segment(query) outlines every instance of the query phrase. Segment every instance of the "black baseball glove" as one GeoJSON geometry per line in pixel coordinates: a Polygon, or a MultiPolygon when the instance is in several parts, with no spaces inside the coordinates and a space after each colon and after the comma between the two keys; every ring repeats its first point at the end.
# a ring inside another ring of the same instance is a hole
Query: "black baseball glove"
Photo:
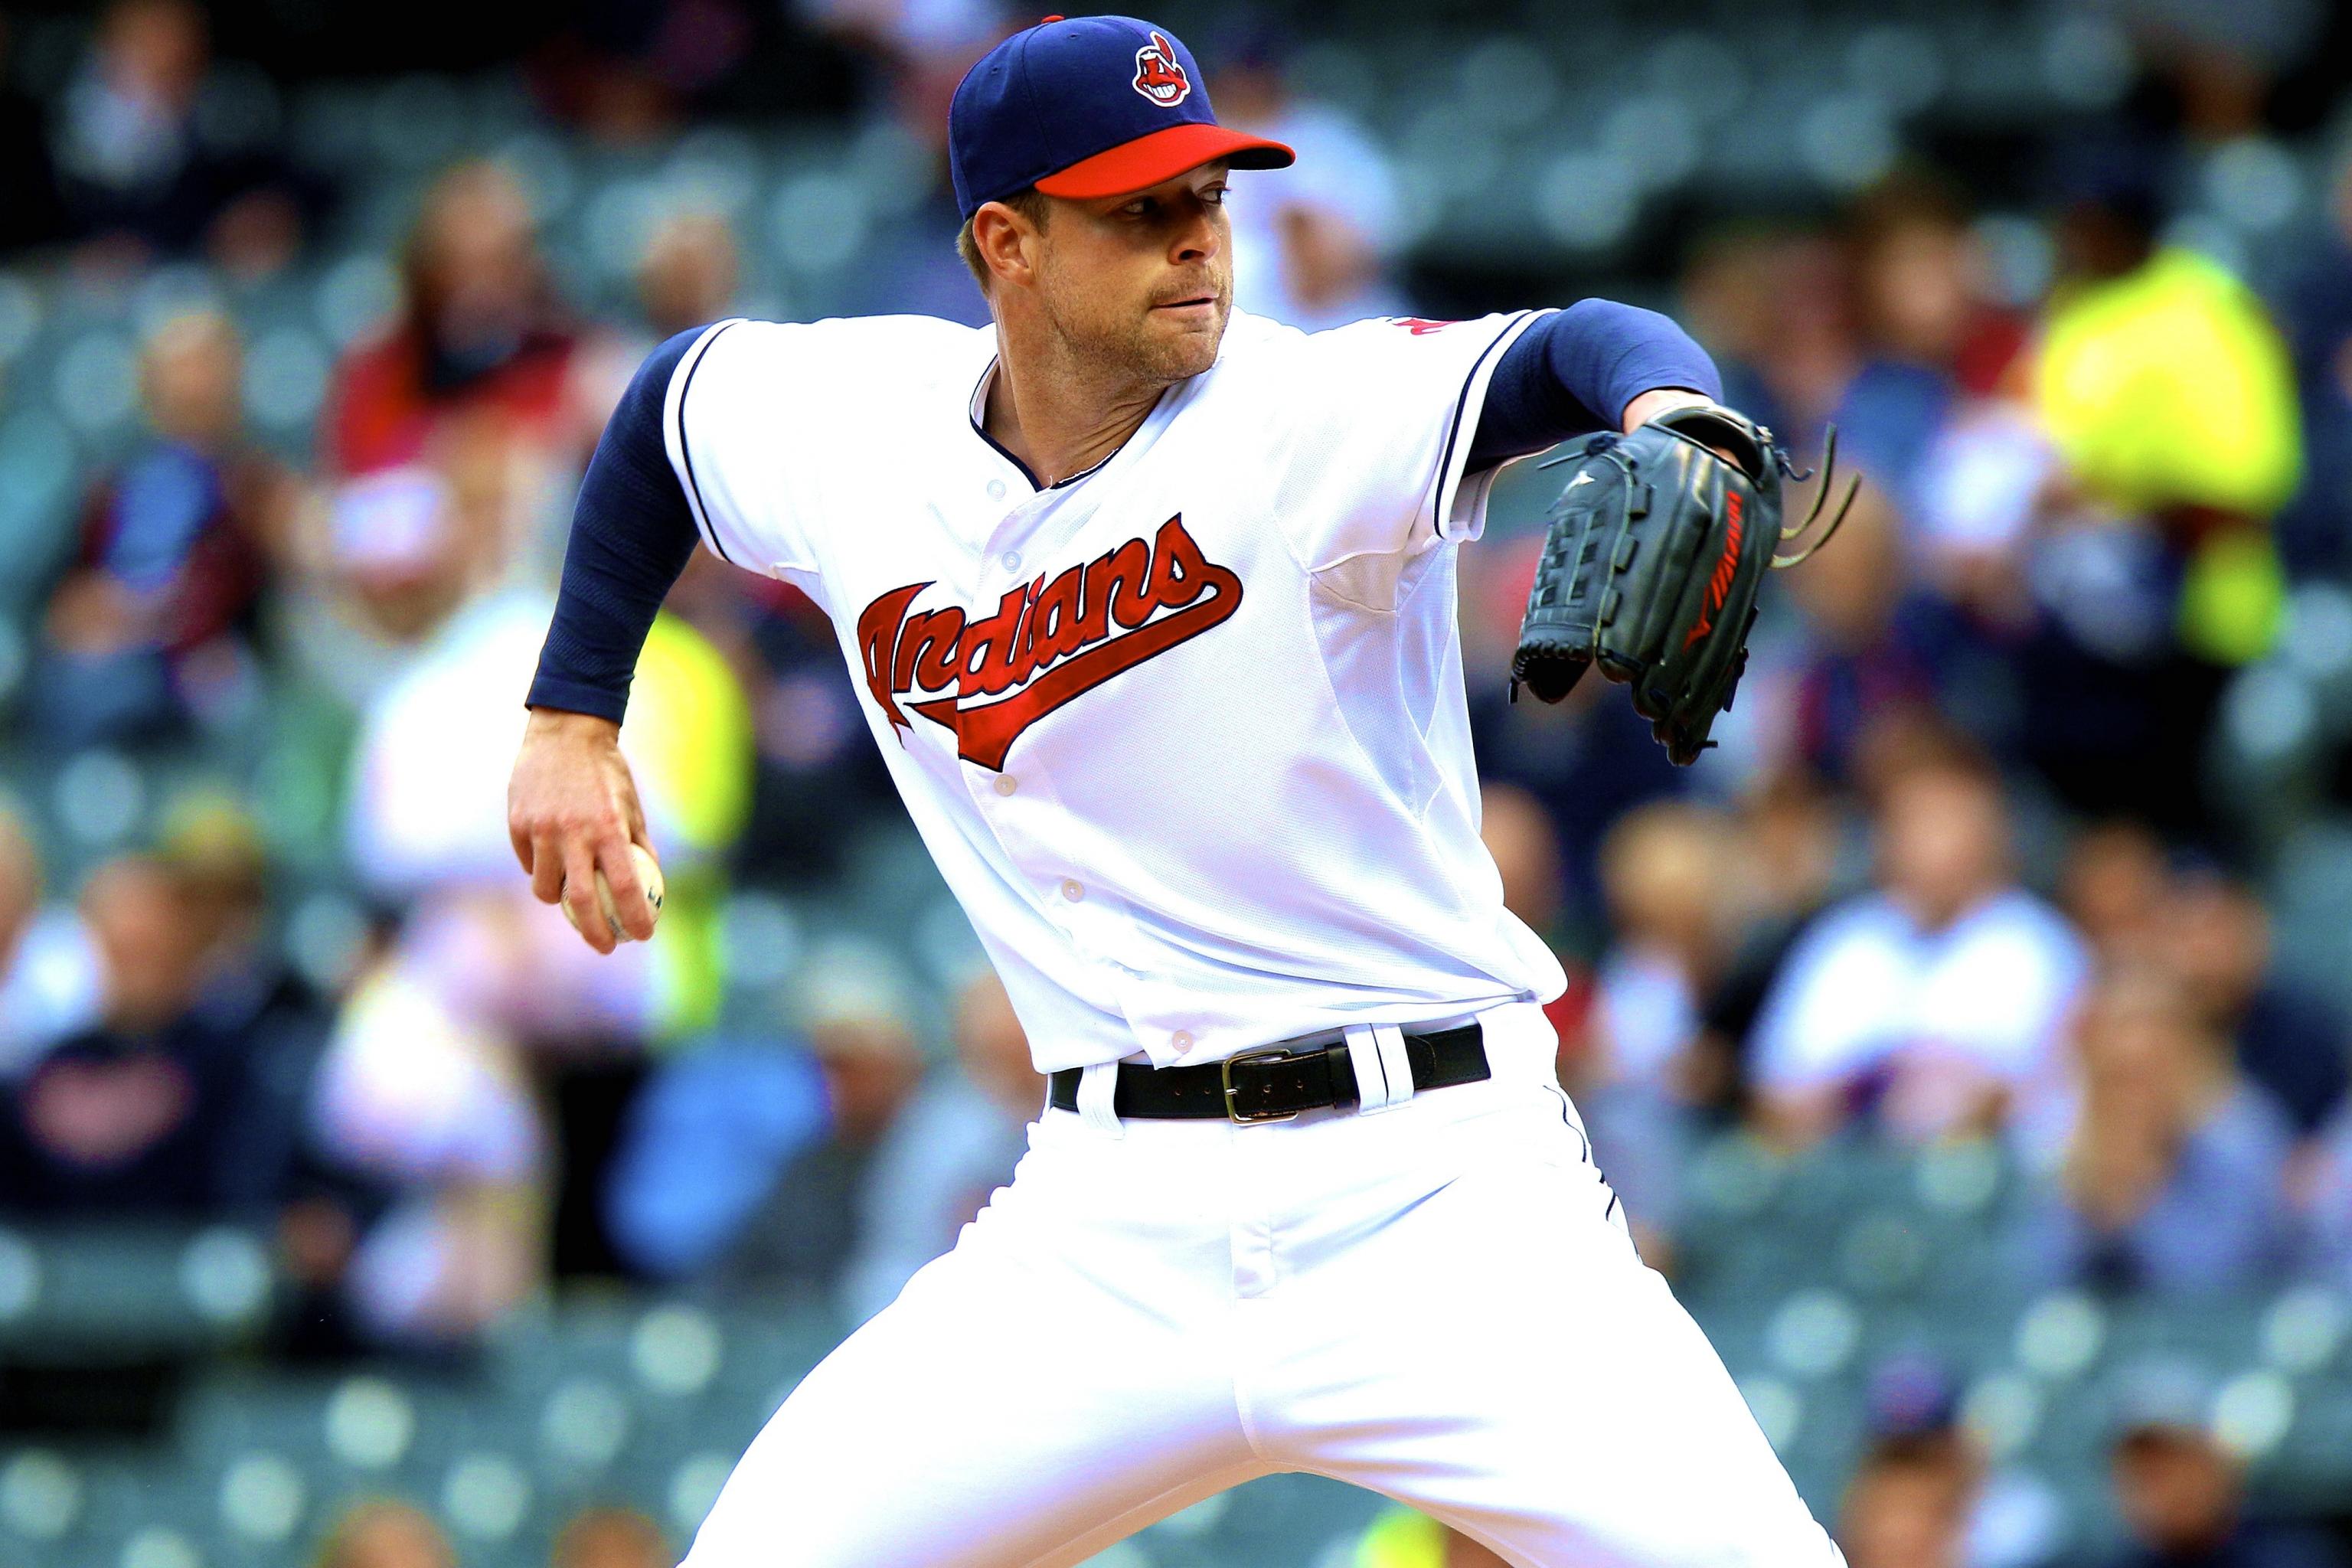
{"type": "MultiPolygon", "coordinates": [[[[1522,685],[1544,702],[1560,701],[1591,665],[1612,681],[1630,684],[1633,700],[1676,765],[1689,765],[1706,747],[1715,715],[1728,709],[1747,658],[1746,642],[1766,571],[1800,563],[1834,532],[1853,501],[1853,487],[1826,527],[1793,554],[1779,551],[1819,521],[1830,484],[1826,472],[1811,515],[1795,529],[1783,530],[1781,479],[1811,477],[1795,471],[1768,429],[1728,409],[1707,405],[1674,409],[1629,434],[1589,437],[1569,458],[1575,468],[1555,507],[1512,667],[1512,696],[1522,685]]],[[[1834,431],[1830,433],[1824,467],[1834,461],[1834,431]]]]}

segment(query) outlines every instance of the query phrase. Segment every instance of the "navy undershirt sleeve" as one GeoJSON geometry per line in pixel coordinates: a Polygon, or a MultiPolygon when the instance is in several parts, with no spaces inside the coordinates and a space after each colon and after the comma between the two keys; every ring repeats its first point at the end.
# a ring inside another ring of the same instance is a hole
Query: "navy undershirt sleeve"
{"type": "Polygon", "coordinates": [[[699,538],[685,493],[667,456],[662,423],[668,385],[681,359],[703,331],[697,328],[670,338],[650,355],[633,378],[606,425],[580,488],[555,610],[527,705],[585,712],[620,722],[639,654],[664,599],[686,566],[699,538]]]}
{"type": "Polygon", "coordinates": [[[1685,388],[1719,400],[1722,387],[1717,368],[1704,350],[1670,319],[1655,311],[1598,299],[1589,299],[1538,320],[1514,341],[1497,363],[1480,412],[1469,460],[1474,470],[1544,449],[1573,435],[1618,428],[1624,407],[1643,392],[1664,387],[1685,388]]]}

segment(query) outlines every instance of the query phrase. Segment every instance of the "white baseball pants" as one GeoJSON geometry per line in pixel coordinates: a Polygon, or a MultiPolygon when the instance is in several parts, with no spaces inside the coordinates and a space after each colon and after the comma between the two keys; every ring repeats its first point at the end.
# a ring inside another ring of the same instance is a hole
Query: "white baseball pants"
{"type": "Polygon", "coordinates": [[[944,1256],[807,1376],[751,1446],[698,1533],[685,1568],[1028,1568],[1069,1564],[1209,1494],[1271,1471],[1310,1471],[1360,1485],[1433,1513],[1517,1564],[1554,1568],[1840,1568],[1837,1549],[1808,1512],[1711,1348],[1658,1276],[1640,1262],[1553,1069],[1554,1035],[1532,1005],[1484,1014],[1492,1080],[1427,1091],[1374,1112],[1319,1112],[1269,1125],[1112,1119],[1105,1111],[1045,1111],[1013,1178],[944,1256]]]}

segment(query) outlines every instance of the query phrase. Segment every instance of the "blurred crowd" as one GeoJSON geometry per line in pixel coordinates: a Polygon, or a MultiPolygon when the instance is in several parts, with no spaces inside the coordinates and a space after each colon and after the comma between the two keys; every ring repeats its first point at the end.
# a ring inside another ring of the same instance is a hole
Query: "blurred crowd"
{"type": "MultiPolygon", "coordinates": [[[[793,590],[698,560],[652,637],[625,733],[672,895],[658,941],[600,961],[527,891],[503,830],[503,789],[578,477],[619,387],[651,343],[749,305],[743,239],[721,213],[684,206],[653,227],[625,310],[566,296],[515,170],[471,161],[439,173],[409,214],[394,309],[335,363],[310,453],[294,461],[253,432],[237,326],[210,305],[158,312],[139,346],[142,430],[62,515],[4,747],[48,767],[93,753],[186,761],[289,698],[328,713],[344,926],[296,940],[277,826],[234,779],[178,791],[131,844],[61,886],[32,810],[0,805],[0,1214],[26,1225],[226,1220],[272,1237],[289,1300],[275,1336],[283,1358],[459,1354],[520,1304],[582,1277],[826,1301],[849,1323],[883,1306],[1008,1176],[1042,1095],[1017,1021],[970,943],[824,925],[823,913],[909,841],[824,617],[793,590]]],[[[2038,149],[2030,213],[1979,211],[1968,172],[1906,163],[1825,214],[1695,226],[1671,305],[1719,359],[1730,401],[1864,484],[1839,540],[1782,584],[1717,754],[1678,774],[1616,691],[1591,680],[1554,709],[1504,699],[1542,500],[1518,504],[1463,562],[1463,628],[1490,842],[1511,908],[1563,955],[1559,1067],[1653,1263],[1672,1274],[1693,1151],[1733,1131],[1790,1158],[1857,1140],[1997,1145],[2031,1184],[2010,1247],[2017,1282],[2189,1302],[2309,1279],[2352,1290],[2352,1027],[2345,986],[2282,963],[2277,889],[2295,826],[2345,810],[2352,772],[2329,754],[2292,791],[2234,765],[2257,678],[2331,629],[2314,613],[2352,568],[2352,162],[2320,233],[2243,268],[2216,258],[2175,223],[2186,171],[2260,117],[2261,93],[2189,50],[2149,53],[2147,101],[2038,149]]],[[[46,95],[0,94],[0,241],[19,268],[112,289],[194,260],[227,278],[287,268],[352,197],[306,169],[186,0],[117,0],[46,95]]],[[[733,102],[757,62],[791,52],[809,103],[898,120],[936,160],[945,90],[1005,22],[979,0],[900,8],[807,3],[747,30],[733,5],[650,7],[651,35],[565,35],[534,67],[547,112],[583,138],[652,138],[733,102]]],[[[1242,307],[1311,327],[1427,307],[1396,236],[1397,175],[1366,128],[1289,85],[1282,37],[1240,31],[1208,47],[1222,113],[1298,147],[1297,173],[1236,182],[1242,307]]],[[[1895,1390],[1841,1524],[1854,1568],[2026,1568],[2034,1538],[1936,1395],[1895,1390]]],[[[2317,1539],[2245,1525],[2229,1456],[2159,1388],[2116,1430],[2115,1480],[2138,1562],[2297,1568],[2342,1561],[2317,1539]]],[[[981,319],[935,178],[928,203],[870,237],[867,306],[981,319]]],[[[428,1519],[383,1504],[347,1519],[322,1563],[425,1568],[449,1561],[428,1519]]],[[[583,1568],[667,1562],[642,1521],[587,1522],[558,1557],[583,1568]]],[[[1364,1543],[1366,1564],[1468,1564],[1478,1549],[1395,1521],[1364,1543]]]]}

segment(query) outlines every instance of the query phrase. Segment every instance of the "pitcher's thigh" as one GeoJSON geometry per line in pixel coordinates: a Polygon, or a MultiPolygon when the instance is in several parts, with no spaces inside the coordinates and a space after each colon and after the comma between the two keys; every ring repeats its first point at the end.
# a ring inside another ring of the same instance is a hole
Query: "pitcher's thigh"
{"type": "Polygon", "coordinates": [[[1122,1356],[1118,1340],[1101,1337],[1105,1303],[1074,1313],[1032,1274],[952,1253],[921,1272],[897,1301],[855,1333],[804,1379],[751,1445],[698,1535],[684,1568],[1024,1568],[1063,1562],[1070,1543],[1097,1540],[1113,1521],[1129,1531],[1253,1472],[1232,1408],[1195,1356],[1122,1356]]]}
{"type": "Polygon", "coordinates": [[[1841,1557],[1797,1493],[1711,1346],[1658,1276],[1639,1262],[1595,1171],[1506,1161],[1458,1180],[1370,1248],[1391,1253],[1384,1270],[1409,1338],[1353,1358],[1364,1373],[1352,1389],[1337,1375],[1318,1398],[1318,1468],[1423,1508],[1529,1568],[1836,1568],[1841,1557]]]}

